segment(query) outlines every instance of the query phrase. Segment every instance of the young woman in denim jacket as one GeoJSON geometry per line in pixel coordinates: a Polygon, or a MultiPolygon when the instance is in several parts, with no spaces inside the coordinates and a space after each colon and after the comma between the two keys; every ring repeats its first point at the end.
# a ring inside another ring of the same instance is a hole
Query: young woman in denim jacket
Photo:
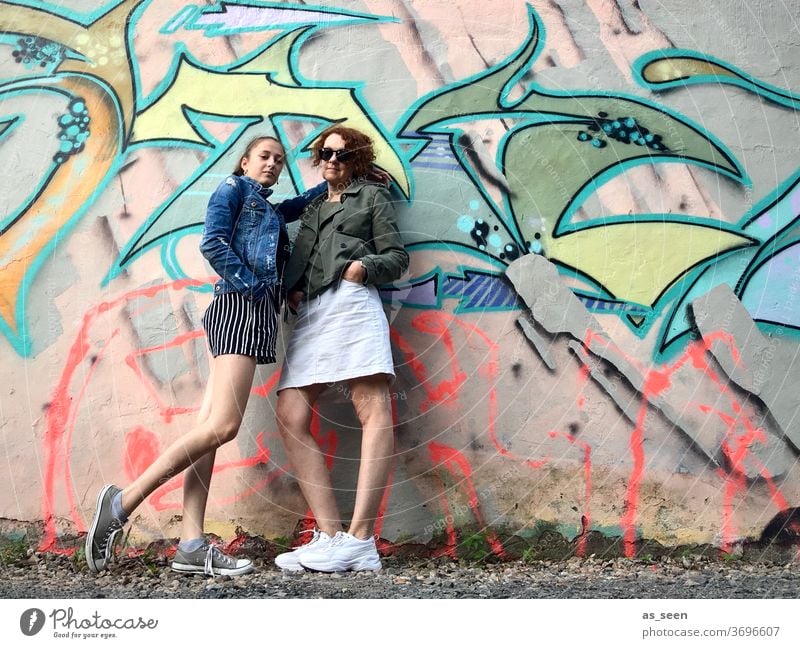
{"type": "Polygon", "coordinates": [[[258,137],[248,144],[235,171],[214,192],[209,202],[201,251],[221,278],[215,285],[214,298],[202,319],[213,358],[208,384],[195,428],[174,442],[125,490],[109,484],[99,492],[96,511],[85,544],[87,564],[92,572],[105,569],[112,554],[114,542],[127,518],[157,487],[185,469],[184,494],[181,541],[172,563],[172,569],[179,572],[215,575],[240,575],[253,570],[251,561],[226,555],[204,539],[204,516],[216,449],[236,437],[250,393],[256,365],[275,362],[275,345],[283,266],[289,253],[286,223],[297,219],[307,204],[326,189],[325,183],[295,198],[273,207],[267,200],[285,164],[285,151],[280,142],[273,137],[258,137]]]}

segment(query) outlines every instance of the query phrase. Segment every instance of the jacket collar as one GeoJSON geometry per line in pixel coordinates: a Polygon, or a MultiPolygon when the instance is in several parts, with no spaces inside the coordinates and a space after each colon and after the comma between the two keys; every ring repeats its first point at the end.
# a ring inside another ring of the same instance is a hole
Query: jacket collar
{"type": "Polygon", "coordinates": [[[263,186],[260,183],[245,175],[237,176],[253,189],[260,195],[265,199],[269,197],[273,192],[272,188],[263,186]]]}
{"type": "Polygon", "coordinates": [[[343,190],[342,195],[353,195],[357,194],[365,187],[370,185],[374,185],[381,186],[379,184],[363,178],[360,178],[355,180],[343,190]]]}

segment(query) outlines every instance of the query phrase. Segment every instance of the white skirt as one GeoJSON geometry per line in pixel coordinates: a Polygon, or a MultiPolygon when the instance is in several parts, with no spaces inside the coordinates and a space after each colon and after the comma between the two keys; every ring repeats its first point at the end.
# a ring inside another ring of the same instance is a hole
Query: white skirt
{"type": "Polygon", "coordinates": [[[302,301],[298,308],[297,319],[288,344],[277,392],[285,388],[324,384],[377,374],[395,375],[390,342],[389,327],[377,288],[341,279],[338,285],[330,288],[317,297],[302,301]]]}

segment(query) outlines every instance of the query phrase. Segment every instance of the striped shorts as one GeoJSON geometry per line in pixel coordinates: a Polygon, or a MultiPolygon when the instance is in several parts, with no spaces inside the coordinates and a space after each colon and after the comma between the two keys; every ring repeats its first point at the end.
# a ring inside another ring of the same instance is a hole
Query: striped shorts
{"type": "Polygon", "coordinates": [[[276,362],[276,347],[280,302],[278,286],[271,286],[264,297],[254,302],[235,292],[216,294],[203,316],[202,321],[210,350],[213,356],[232,354],[255,357],[257,364],[267,364],[276,362]]]}

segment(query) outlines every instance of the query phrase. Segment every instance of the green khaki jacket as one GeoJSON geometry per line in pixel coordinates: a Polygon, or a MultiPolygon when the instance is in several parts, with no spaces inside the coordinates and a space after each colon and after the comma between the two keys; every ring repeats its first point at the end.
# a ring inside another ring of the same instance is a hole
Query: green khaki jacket
{"type": "Polygon", "coordinates": [[[320,285],[300,286],[320,228],[320,208],[327,195],[321,195],[306,207],[301,218],[300,228],[284,276],[284,285],[290,290],[303,290],[308,297],[314,297],[339,280],[344,270],[351,261],[360,260],[366,270],[366,284],[385,284],[398,279],[408,267],[409,259],[395,222],[393,204],[389,192],[383,186],[367,181],[358,181],[346,188],[341,197],[341,202],[329,217],[333,221],[325,239],[320,241],[319,254],[321,258],[324,277],[320,285]]]}

